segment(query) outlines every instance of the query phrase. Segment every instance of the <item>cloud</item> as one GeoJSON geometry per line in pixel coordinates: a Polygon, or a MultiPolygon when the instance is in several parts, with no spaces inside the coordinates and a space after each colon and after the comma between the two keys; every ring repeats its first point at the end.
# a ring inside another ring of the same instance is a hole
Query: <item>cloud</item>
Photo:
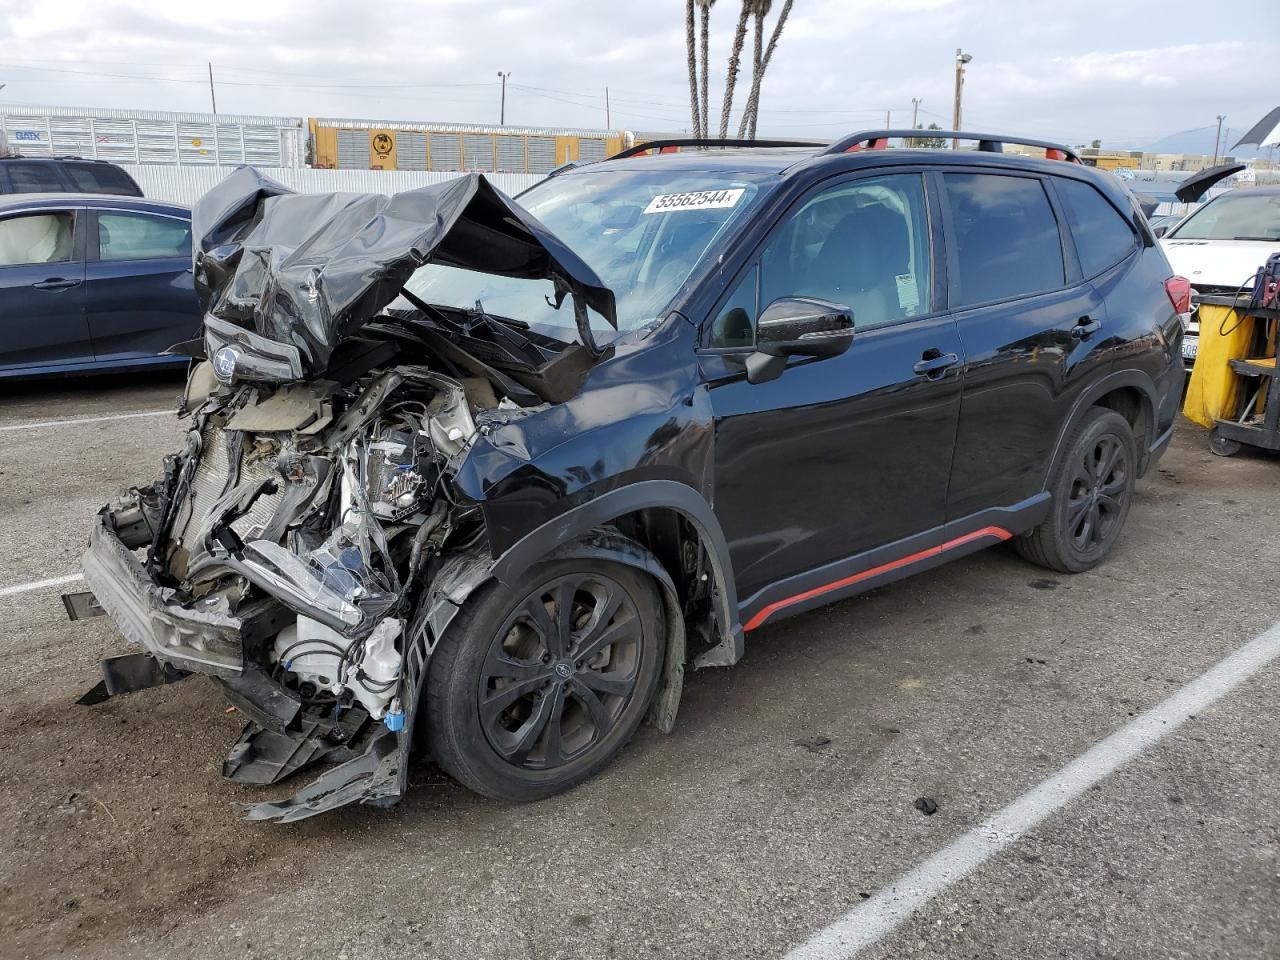
{"type": "MultiPolygon", "coordinates": [[[[221,0],[214,16],[205,8],[135,0],[0,0],[0,78],[8,101],[181,110],[208,109],[206,61],[212,61],[222,112],[497,122],[500,70],[512,72],[507,91],[507,122],[532,125],[604,126],[604,87],[609,86],[612,124],[642,131],[679,131],[689,126],[682,0],[601,3],[597,0],[529,0],[484,4],[455,0],[391,0],[358,8],[338,0],[221,0]]],[[[1210,123],[1221,112],[1243,128],[1275,105],[1264,85],[1241,81],[1256,64],[1277,61],[1280,45],[1257,32],[1242,42],[1236,26],[1265,17],[1270,0],[1236,0],[1231,18],[1204,18],[1194,0],[1167,0],[1159,9],[1105,0],[999,2],[983,0],[796,0],[763,88],[761,134],[830,137],[857,127],[908,122],[913,98],[921,98],[919,121],[950,124],[955,48],[974,54],[965,85],[965,125],[1067,139],[1146,137],[1210,123]],[[1186,43],[1189,22],[1196,22],[1195,43],[1186,43]]],[[[722,79],[738,4],[721,0],[713,10],[713,117],[718,118],[722,79]]],[[[747,75],[736,101],[746,100],[747,75]]]]}

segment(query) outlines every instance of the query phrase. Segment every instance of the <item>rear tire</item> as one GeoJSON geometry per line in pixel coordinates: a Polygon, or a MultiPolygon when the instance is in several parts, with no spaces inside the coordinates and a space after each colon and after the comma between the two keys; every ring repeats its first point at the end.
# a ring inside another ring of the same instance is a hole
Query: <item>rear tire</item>
{"type": "Polygon", "coordinates": [[[426,695],[427,737],[436,760],[453,778],[476,792],[501,800],[523,802],[554,795],[588,778],[608,763],[633,737],[654,698],[662,670],[666,637],[662,602],[653,579],[632,567],[600,560],[567,559],[538,564],[526,572],[511,588],[492,582],[470,597],[446,631],[431,658],[426,695]]]}
{"type": "Polygon", "coordinates": [[[1018,553],[1035,564],[1060,572],[1075,573],[1091,569],[1107,557],[1119,536],[1131,504],[1136,476],[1137,450],[1131,426],[1121,414],[1106,408],[1092,407],[1073,430],[1051,475],[1048,487],[1052,497],[1051,513],[1039,526],[1014,540],[1018,553]]]}

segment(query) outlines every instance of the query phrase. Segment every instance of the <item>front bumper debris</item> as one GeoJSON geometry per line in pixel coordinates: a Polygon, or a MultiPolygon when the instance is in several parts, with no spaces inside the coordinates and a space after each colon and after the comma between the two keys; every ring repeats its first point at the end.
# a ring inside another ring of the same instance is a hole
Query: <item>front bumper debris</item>
{"type": "Polygon", "coordinates": [[[267,602],[251,604],[241,617],[187,608],[173,602],[174,590],[156,584],[110,526],[110,510],[101,511],[90,532],[90,545],[82,560],[82,572],[99,605],[112,617],[125,640],[138,644],[158,660],[180,670],[222,677],[237,677],[245,671],[244,650],[246,639],[265,638],[285,623],[277,604],[267,602]]]}

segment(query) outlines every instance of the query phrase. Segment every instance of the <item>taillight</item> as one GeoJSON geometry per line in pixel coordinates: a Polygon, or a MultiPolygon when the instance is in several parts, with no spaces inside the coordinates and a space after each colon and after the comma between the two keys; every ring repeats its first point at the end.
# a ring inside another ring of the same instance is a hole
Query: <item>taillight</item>
{"type": "Polygon", "coordinates": [[[1175,276],[1166,280],[1164,284],[1167,295],[1175,311],[1179,316],[1185,329],[1190,320],[1192,305],[1192,288],[1189,280],[1180,276],[1175,276]]]}

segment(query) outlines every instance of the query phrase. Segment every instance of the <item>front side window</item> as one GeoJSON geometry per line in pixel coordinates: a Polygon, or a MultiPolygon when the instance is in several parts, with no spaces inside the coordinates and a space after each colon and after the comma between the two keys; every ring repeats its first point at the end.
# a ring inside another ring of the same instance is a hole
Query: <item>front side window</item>
{"type": "Polygon", "coordinates": [[[965,306],[1008,299],[1061,288],[1065,283],[1065,270],[1058,224],[1042,184],[1038,179],[990,174],[947,173],[943,178],[953,227],[959,276],[953,279],[953,306],[965,306]]]}
{"type": "Polygon", "coordinates": [[[1090,184],[1059,177],[1054,183],[1073,237],[1084,276],[1090,277],[1119,262],[1135,248],[1136,234],[1124,217],[1090,184]]]}
{"type": "MultiPolygon", "coordinates": [[[[713,254],[776,182],[777,174],[675,170],[624,170],[573,173],[550,179],[519,196],[520,203],[591,267],[615,296],[620,330],[637,329],[664,315],[674,296],[702,260],[713,254]]],[[[420,299],[434,305],[469,310],[479,302],[489,314],[520,320],[549,335],[567,342],[577,338],[572,308],[567,301],[559,311],[547,301],[554,288],[550,281],[513,278],[430,263],[417,271],[405,287],[420,299]]],[[[604,319],[589,311],[590,325],[607,339],[612,330],[604,319]]]]}
{"type": "Polygon", "coordinates": [[[191,256],[191,228],[187,221],[145,214],[103,212],[98,216],[99,258],[104,261],[140,260],[191,256]]]}
{"type": "Polygon", "coordinates": [[[7,266],[66,262],[72,260],[74,216],[68,212],[19,216],[0,220],[0,266],[7,266]]]}
{"type": "Polygon", "coordinates": [[[857,328],[866,328],[926,314],[931,308],[931,280],[928,217],[922,178],[916,173],[855,180],[824,189],[808,200],[776,228],[762,255],[759,304],[762,309],[780,297],[813,297],[851,307],[857,328]]]}

